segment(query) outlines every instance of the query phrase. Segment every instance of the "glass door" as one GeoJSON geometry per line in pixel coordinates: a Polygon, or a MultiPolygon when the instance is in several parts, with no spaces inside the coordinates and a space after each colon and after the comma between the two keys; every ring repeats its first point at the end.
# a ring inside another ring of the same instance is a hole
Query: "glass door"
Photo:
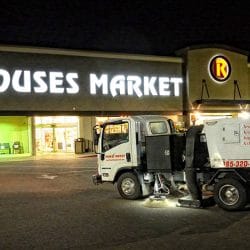
{"type": "Polygon", "coordinates": [[[55,139],[54,137],[55,145],[55,150],[58,152],[74,152],[74,141],[76,137],[77,139],[77,128],[75,127],[63,127],[57,128],[56,126],[55,131],[55,139]]]}
{"type": "Polygon", "coordinates": [[[78,135],[78,127],[79,117],[54,116],[56,117],[35,117],[36,133],[36,151],[41,153],[45,152],[74,152],[74,142],[78,135]]]}
{"type": "Polygon", "coordinates": [[[37,128],[36,131],[36,148],[37,152],[53,152],[53,128],[37,128]]]}

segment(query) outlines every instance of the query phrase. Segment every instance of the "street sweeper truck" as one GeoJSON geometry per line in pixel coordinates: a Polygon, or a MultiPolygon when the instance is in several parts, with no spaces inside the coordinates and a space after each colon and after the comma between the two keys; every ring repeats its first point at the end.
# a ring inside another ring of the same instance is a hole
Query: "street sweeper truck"
{"type": "Polygon", "coordinates": [[[236,210],[244,208],[250,200],[250,119],[230,118],[204,121],[204,125],[193,126],[183,133],[176,133],[173,121],[163,116],[134,116],[106,121],[100,126],[94,126],[94,142],[98,159],[98,173],[92,177],[94,184],[100,184],[106,182],[110,182],[116,185],[121,196],[126,199],[136,199],[154,194],[155,198],[180,191],[186,186],[189,196],[179,199],[179,206],[190,207],[205,207],[204,193],[209,192],[217,205],[226,210],[236,210]]]}

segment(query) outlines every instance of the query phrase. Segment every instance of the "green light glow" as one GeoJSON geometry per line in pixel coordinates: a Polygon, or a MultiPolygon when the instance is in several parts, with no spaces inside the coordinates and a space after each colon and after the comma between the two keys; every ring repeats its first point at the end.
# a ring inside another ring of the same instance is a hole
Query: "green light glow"
{"type": "Polygon", "coordinates": [[[0,117],[0,132],[1,130],[0,137],[0,155],[13,154],[11,155],[22,153],[20,154],[25,154],[30,153],[29,150],[29,126],[28,117],[21,117],[17,116],[15,117],[7,116],[3,116],[5,117],[0,117]],[[21,148],[21,150],[14,150],[13,147],[14,142],[20,142],[21,148]]]}

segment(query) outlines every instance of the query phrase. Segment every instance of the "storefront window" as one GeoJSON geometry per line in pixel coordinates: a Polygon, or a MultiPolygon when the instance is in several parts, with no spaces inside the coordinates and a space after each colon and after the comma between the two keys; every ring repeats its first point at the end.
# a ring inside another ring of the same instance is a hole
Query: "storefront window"
{"type": "Polygon", "coordinates": [[[30,118],[26,117],[9,117],[3,116],[5,117],[0,117],[0,155],[3,156],[9,155],[24,154],[30,154],[31,152],[31,129],[30,118]]]}

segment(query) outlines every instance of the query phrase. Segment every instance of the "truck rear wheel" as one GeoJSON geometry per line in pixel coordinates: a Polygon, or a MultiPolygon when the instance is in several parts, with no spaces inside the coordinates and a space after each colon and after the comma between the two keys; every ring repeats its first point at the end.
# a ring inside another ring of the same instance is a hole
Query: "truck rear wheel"
{"type": "Polygon", "coordinates": [[[139,198],[140,196],[141,198],[141,191],[140,184],[135,174],[130,172],[126,173],[125,173],[120,176],[117,182],[117,188],[120,194],[123,198],[128,199],[134,200],[139,198]]]}
{"type": "Polygon", "coordinates": [[[244,185],[238,180],[231,178],[224,178],[226,179],[221,179],[215,186],[214,193],[215,191],[214,199],[218,206],[226,210],[230,210],[231,211],[235,210],[239,210],[245,207],[246,204],[248,199],[247,191],[244,185]]]}

